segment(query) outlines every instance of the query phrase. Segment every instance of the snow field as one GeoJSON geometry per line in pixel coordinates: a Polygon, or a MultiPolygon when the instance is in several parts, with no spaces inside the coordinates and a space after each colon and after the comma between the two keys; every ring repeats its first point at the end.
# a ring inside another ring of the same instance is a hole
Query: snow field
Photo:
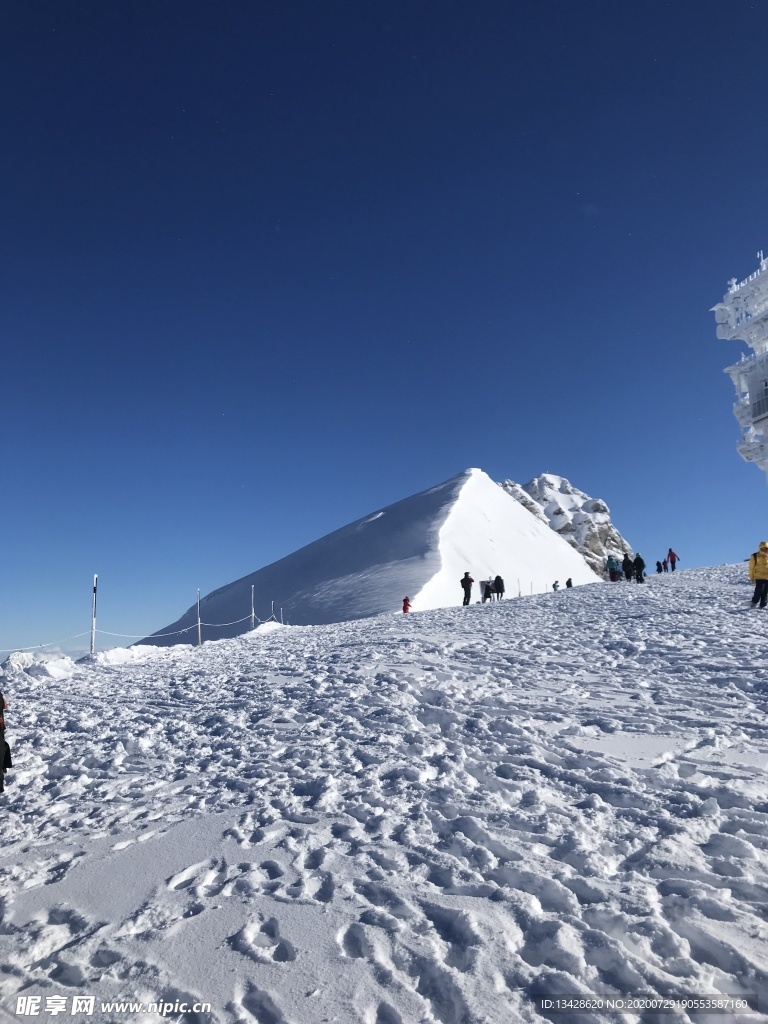
{"type": "MultiPolygon", "coordinates": [[[[564,994],[748,995],[768,1002],[768,838],[765,615],[750,609],[744,566],[677,572],[638,584],[598,585],[489,605],[398,615],[324,626],[279,628],[193,648],[136,648],[72,666],[68,674],[10,665],[2,684],[16,765],[4,797],[4,839],[0,864],[0,1007],[12,1017],[16,995],[97,995],[103,999],[209,1001],[214,1013],[181,1020],[252,1023],[487,1024],[540,1020],[531,997],[564,994]]],[[[617,1019],[559,1013],[555,1022],[617,1019]]],[[[766,1014],[717,1017],[757,1022],[766,1014]]]]}

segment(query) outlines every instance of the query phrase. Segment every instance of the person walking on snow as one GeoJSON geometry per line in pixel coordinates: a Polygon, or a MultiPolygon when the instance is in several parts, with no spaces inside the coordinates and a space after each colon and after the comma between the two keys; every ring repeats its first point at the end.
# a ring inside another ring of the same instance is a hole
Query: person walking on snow
{"type": "Polygon", "coordinates": [[[411,608],[411,604],[410,600],[408,596],[406,596],[403,601],[403,613],[408,613],[411,608]]]}
{"type": "Polygon", "coordinates": [[[662,569],[662,565],[661,561],[657,560],[656,563],[656,570],[657,574],[661,574],[663,570],[662,569]]]}
{"type": "Polygon", "coordinates": [[[751,555],[749,563],[749,579],[755,583],[755,589],[751,603],[753,608],[759,604],[760,608],[765,608],[768,603],[768,541],[761,541],[758,550],[751,555]]]}
{"type": "Polygon", "coordinates": [[[565,584],[566,588],[569,589],[573,587],[572,578],[569,577],[566,581],[565,584]]]}
{"type": "Polygon", "coordinates": [[[467,570],[460,582],[464,592],[463,606],[468,606],[470,603],[472,586],[474,581],[467,570]]]}
{"type": "Polygon", "coordinates": [[[627,552],[622,560],[622,567],[626,581],[630,581],[633,577],[635,573],[633,560],[627,552]]]}
{"type": "Polygon", "coordinates": [[[679,556],[675,553],[671,547],[670,548],[667,554],[667,558],[669,562],[672,572],[676,571],[675,570],[676,563],[679,559],[679,556]]]}
{"type": "Polygon", "coordinates": [[[638,553],[635,558],[633,563],[635,576],[637,583],[644,583],[644,576],[645,564],[640,554],[638,553]]]}
{"type": "Polygon", "coordinates": [[[663,572],[665,573],[668,572],[668,559],[665,557],[662,563],[663,572]]]}
{"type": "Polygon", "coordinates": [[[558,591],[559,589],[559,581],[555,581],[552,586],[553,591],[558,591]]]}
{"type": "Polygon", "coordinates": [[[496,597],[496,600],[499,601],[502,599],[505,592],[504,579],[499,575],[497,575],[494,580],[494,585],[496,597]]]}
{"type": "Polygon", "coordinates": [[[4,712],[8,706],[1,691],[0,692],[0,793],[4,792],[4,777],[8,769],[12,767],[11,754],[9,745],[5,739],[5,731],[4,712]]]}
{"type": "Polygon", "coordinates": [[[493,600],[493,582],[490,578],[484,581],[481,581],[482,593],[482,602],[491,601],[493,600]]]}

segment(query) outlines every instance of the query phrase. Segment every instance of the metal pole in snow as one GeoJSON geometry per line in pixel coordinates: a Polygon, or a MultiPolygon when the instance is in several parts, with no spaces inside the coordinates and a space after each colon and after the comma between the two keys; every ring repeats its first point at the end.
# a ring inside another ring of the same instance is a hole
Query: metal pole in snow
{"type": "Polygon", "coordinates": [[[93,586],[92,609],[92,622],[90,648],[90,653],[93,657],[95,649],[96,614],[97,596],[97,582],[98,578],[97,574],[94,574],[93,586]]]}
{"type": "Polygon", "coordinates": [[[280,619],[282,625],[283,623],[283,610],[281,606],[280,613],[280,619]]]}
{"type": "Polygon", "coordinates": [[[200,591],[198,588],[197,593],[197,618],[198,640],[198,645],[201,645],[201,626],[200,603],[200,591]]]}
{"type": "Polygon", "coordinates": [[[273,620],[275,618],[274,607],[274,600],[272,600],[271,605],[271,616],[273,620]]]}
{"type": "Polygon", "coordinates": [[[519,578],[517,579],[518,585],[518,597],[522,596],[521,595],[521,591],[520,580],[519,578]]]}
{"type": "Polygon", "coordinates": [[[253,630],[255,627],[254,599],[254,585],[252,585],[251,592],[252,599],[251,606],[251,629],[253,630]]]}

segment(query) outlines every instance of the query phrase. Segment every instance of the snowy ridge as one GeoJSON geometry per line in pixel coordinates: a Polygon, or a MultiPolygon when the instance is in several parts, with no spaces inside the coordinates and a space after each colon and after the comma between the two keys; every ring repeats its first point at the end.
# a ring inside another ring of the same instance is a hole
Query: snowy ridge
{"type": "MultiPolygon", "coordinates": [[[[183,1017],[184,1024],[316,1024],[333,1019],[339,1024],[490,1024],[542,1020],[531,999],[537,994],[743,995],[768,1000],[766,732],[768,650],[761,631],[766,617],[748,608],[751,591],[743,565],[656,576],[645,583],[589,587],[492,604],[310,627],[277,628],[198,647],[133,648],[125,665],[118,654],[73,666],[67,679],[39,679],[18,661],[8,665],[1,685],[11,705],[6,718],[16,766],[8,776],[0,866],[2,997],[9,1020],[18,994],[106,999],[210,1001],[212,1015],[183,1017]]],[[[715,1019],[748,1024],[766,1018],[732,1011],[715,1019]]],[[[594,1011],[591,1021],[616,1021],[616,1016],[594,1011]]],[[[570,1024],[585,1018],[565,1013],[554,1019],[570,1024]]],[[[75,1024],[98,1018],[66,1013],[75,1024]]]]}
{"type": "MultiPolygon", "coordinates": [[[[249,624],[240,620],[249,612],[253,585],[256,615],[265,619],[274,604],[291,624],[319,624],[400,612],[405,595],[410,597],[415,611],[461,604],[463,595],[458,581],[467,569],[476,580],[500,574],[511,592],[541,592],[570,576],[576,586],[598,580],[582,557],[508,496],[480,469],[469,469],[445,482],[375,512],[316,541],[286,557],[204,597],[200,612],[204,623],[235,623],[225,628],[203,627],[204,640],[239,635],[249,624]]],[[[162,628],[141,643],[168,644],[196,640],[197,608],[192,606],[179,620],[162,628]]],[[[474,597],[479,599],[479,586],[475,586],[474,597]]]]}
{"type": "Polygon", "coordinates": [[[621,535],[610,520],[610,510],[603,500],[592,498],[572,485],[566,478],[550,474],[542,474],[521,486],[508,479],[499,485],[528,509],[531,513],[549,524],[553,530],[579,552],[595,572],[602,575],[608,557],[612,555],[621,557],[626,553],[633,554],[633,548],[621,535]]]}

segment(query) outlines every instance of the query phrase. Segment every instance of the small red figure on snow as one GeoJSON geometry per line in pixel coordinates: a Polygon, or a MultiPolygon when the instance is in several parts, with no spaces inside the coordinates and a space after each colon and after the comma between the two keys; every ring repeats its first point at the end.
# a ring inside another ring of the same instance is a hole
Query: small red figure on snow
{"type": "Polygon", "coordinates": [[[403,613],[407,613],[410,611],[411,605],[410,599],[407,595],[403,601],[403,613]]]}

